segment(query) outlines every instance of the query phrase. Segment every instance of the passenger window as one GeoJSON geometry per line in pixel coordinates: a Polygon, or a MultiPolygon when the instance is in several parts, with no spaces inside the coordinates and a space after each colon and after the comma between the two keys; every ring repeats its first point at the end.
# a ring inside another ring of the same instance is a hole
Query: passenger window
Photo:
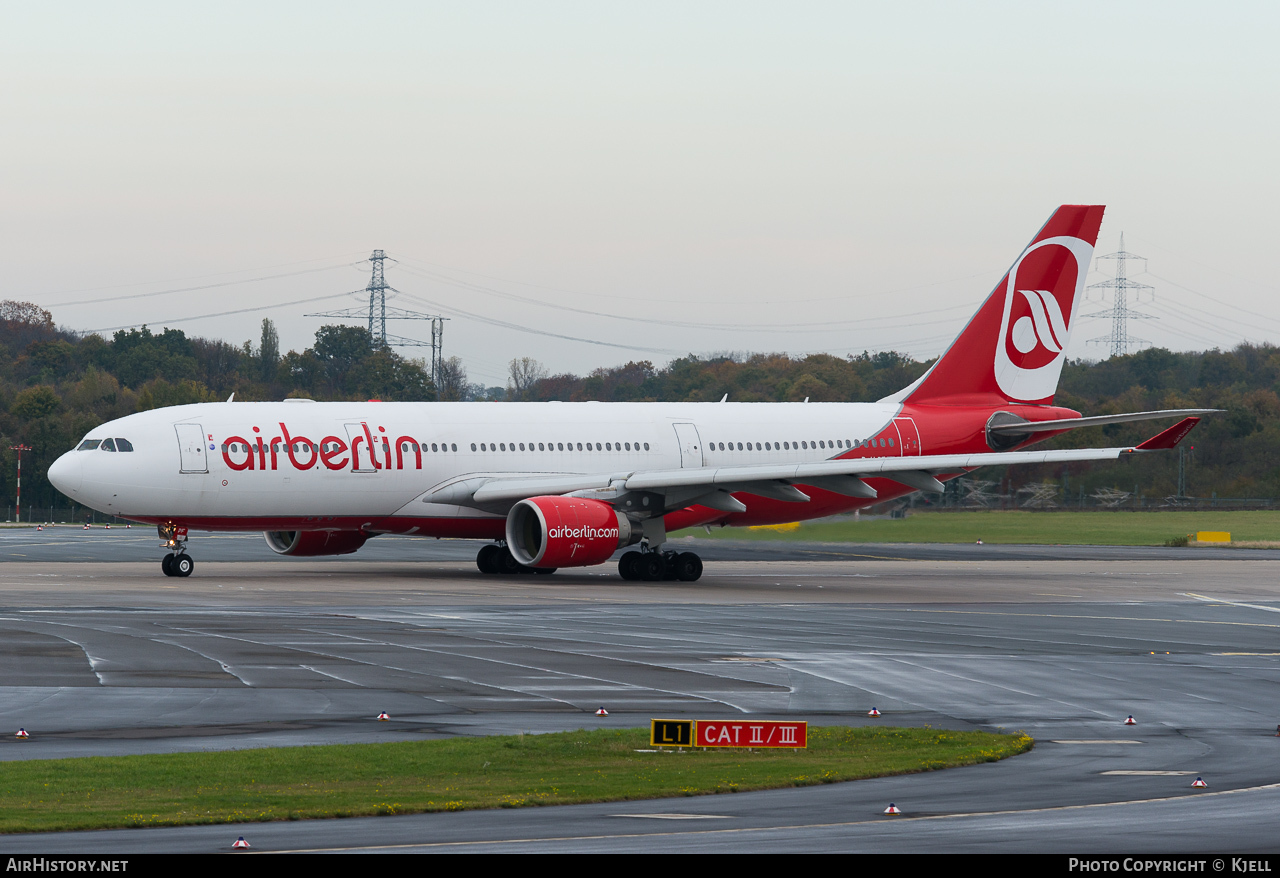
{"type": "Polygon", "coordinates": [[[893,438],[888,438],[888,443],[889,447],[894,447],[894,442],[893,438]]]}
{"type": "Polygon", "coordinates": [[[93,450],[97,448],[101,442],[101,440],[94,439],[84,440],[77,450],[83,451],[86,450],[93,450]]]}

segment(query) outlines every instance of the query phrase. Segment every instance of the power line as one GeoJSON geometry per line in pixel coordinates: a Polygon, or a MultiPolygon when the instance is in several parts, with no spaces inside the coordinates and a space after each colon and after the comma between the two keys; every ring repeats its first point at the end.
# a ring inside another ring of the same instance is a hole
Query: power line
{"type": "MultiPolygon", "coordinates": [[[[555,292],[588,297],[594,299],[611,299],[634,300],[635,296],[630,294],[614,295],[596,292],[586,292],[493,276],[470,270],[451,266],[446,266],[412,257],[400,256],[396,261],[415,263],[433,268],[473,275],[491,280],[555,292]]],[[[991,271],[983,271],[978,273],[871,293],[862,296],[880,298],[891,295],[985,277],[991,277],[991,271]]],[[[785,300],[790,304],[799,304],[815,302],[846,301],[853,297],[845,295],[800,299],[788,295],[785,300]]],[[[645,302],[675,304],[688,304],[688,298],[660,299],[645,295],[645,302]]]]}
{"type": "Polygon", "coordinates": [[[225,311],[190,317],[162,320],[147,321],[117,326],[87,330],[86,334],[130,329],[149,324],[164,325],[195,321],[239,314],[258,312],[326,300],[350,295],[345,292],[268,305],[225,311]]]}
{"type": "MultiPolygon", "coordinates": [[[[861,325],[886,320],[900,320],[918,316],[934,315],[972,308],[970,303],[943,308],[905,314],[797,323],[772,323],[767,326],[724,323],[703,323],[694,321],[626,316],[543,301],[442,275],[405,268],[410,273],[472,291],[485,293],[508,300],[550,309],[621,321],[680,328],[738,332],[763,332],[773,334],[780,332],[811,332],[834,331],[833,327],[851,324],[861,325]]],[[[902,326],[929,325],[926,323],[913,322],[902,326]]],[[[942,323],[949,322],[943,318],[929,323],[942,323]]],[[[897,327],[891,325],[880,329],[897,327]]]]}
{"type": "MultiPolygon", "coordinates": [[[[51,303],[50,307],[60,307],[83,304],[90,304],[200,290],[293,276],[354,266],[360,262],[354,262],[263,276],[253,277],[218,283],[119,296],[68,302],[51,303]]],[[[59,291],[49,294],[54,296],[68,294],[142,286],[173,281],[147,281],[98,287],[59,291]]],[[[176,280],[194,279],[200,277],[214,277],[241,272],[221,272],[210,275],[193,276],[176,280]]],[[[312,262],[318,260],[305,260],[312,262]]]]}

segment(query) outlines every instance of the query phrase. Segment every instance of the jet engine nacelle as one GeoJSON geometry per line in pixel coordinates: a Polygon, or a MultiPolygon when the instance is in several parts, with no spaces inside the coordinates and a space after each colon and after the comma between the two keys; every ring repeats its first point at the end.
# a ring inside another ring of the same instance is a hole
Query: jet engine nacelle
{"type": "Polygon", "coordinates": [[[550,568],[588,566],[604,563],[617,549],[634,543],[632,525],[628,518],[608,505],[597,500],[557,496],[541,496],[521,500],[509,511],[506,524],[506,536],[508,548],[519,563],[529,567],[550,568]]]}
{"type": "Polygon", "coordinates": [[[264,535],[267,545],[277,554],[299,557],[349,554],[358,550],[369,539],[368,535],[358,531],[266,531],[264,535]]]}

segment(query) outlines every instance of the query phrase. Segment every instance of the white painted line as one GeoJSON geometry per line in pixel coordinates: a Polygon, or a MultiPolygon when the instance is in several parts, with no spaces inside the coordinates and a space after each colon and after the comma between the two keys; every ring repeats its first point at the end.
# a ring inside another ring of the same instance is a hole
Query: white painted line
{"type": "Polygon", "coordinates": [[[1099,773],[1104,776],[1175,776],[1194,775],[1198,772],[1192,771],[1166,770],[1108,770],[1099,773]]]}
{"type": "Polygon", "coordinates": [[[676,820],[730,819],[730,815],[714,815],[692,814],[668,813],[651,813],[649,814],[617,814],[608,816],[622,818],[647,819],[676,820]]]}
{"type": "Polygon", "coordinates": [[[1271,612],[1280,613],[1280,607],[1274,607],[1249,603],[1232,601],[1213,598],[1193,593],[1183,593],[1184,595],[1199,601],[1260,610],[1271,612]]]}
{"type": "Polygon", "coordinates": [[[1055,740],[1048,742],[1051,743],[1069,745],[1135,745],[1142,744],[1143,741],[1119,739],[1078,739],[1076,740],[1055,740]]]}

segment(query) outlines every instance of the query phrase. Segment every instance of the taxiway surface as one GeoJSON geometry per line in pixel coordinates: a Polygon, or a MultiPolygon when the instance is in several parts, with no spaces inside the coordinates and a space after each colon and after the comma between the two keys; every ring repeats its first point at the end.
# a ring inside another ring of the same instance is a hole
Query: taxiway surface
{"type": "Polygon", "coordinates": [[[378,554],[315,560],[272,559],[258,536],[192,540],[197,572],[185,581],[159,575],[154,538],[136,531],[81,532],[0,532],[0,658],[0,710],[10,725],[32,731],[32,740],[0,739],[0,760],[399,739],[647,724],[651,716],[802,718],[818,723],[877,723],[1028,731],[1038,742],[1033,752],[1001,763],[848,784],[662,801],[330,821],[0,837],[4,852],[217,851],[244,834],[258,850],[888,851],[1273,852],[1280,805],[1280,589],[1271,553],[1019,547],[1023,555],[965,555],[968,546],[913,555],[899,547],[855,547],[847,556],[815,555],[832,549],[750,544],[755,561],[713,561],[734,545],[699,541],[708,569],[698,583],[625,583],[606,568],[544,576],[488,577],[474,571],[474,544],[391,540],[378,554]],[[897,819],[879,814],[891,800],[906,813],[897,819]],[[75,552],[121,560],[71,562],[75,552]],[[1206,793],[1190,789],[1196,775],[1210,782],[1206,793]]]}

